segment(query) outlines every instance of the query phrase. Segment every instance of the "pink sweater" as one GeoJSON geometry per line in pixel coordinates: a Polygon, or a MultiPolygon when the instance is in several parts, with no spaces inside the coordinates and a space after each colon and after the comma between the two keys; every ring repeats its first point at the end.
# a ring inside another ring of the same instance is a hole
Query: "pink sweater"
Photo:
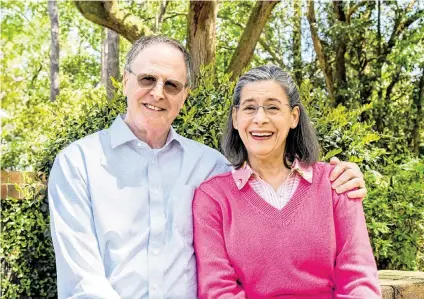
{"type": "Polygon", "coordinates": [[[200,299],[247,298],[325,299],[336,298],[367,299],[381,298],[376,266],[369,240],[361,201],[348,199],[344,194],[338,194],[332,190],[328,177],[333,166],[322,163],[316,163],[313,168],[313,182],[309,183],[303,179],[287,205],[281,210],[275,209],[255,193],[248,183],[239,191],[230,173],[219,175],[203,183],[196,191],[193,202],[194,242],[198,273],[198,294],[200,299]]]}

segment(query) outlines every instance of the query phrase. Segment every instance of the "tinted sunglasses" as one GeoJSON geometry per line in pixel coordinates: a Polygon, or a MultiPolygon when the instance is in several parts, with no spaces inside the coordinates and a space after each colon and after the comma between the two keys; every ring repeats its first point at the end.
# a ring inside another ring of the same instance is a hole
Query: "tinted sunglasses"
{"type": "MultiPolygon", "coordinates": [[[[127,69],[129,72],[137,77],[137,81],[139,86],[144,89],[152,89],[158,84],[159,80],[156,76],[149,74],[138,74],[138,75],[131,71],[131,69],[127,69]]],[[[175,80],[171,80],[167,79],[163,84],[163,88],[165,92],[166,93],[172,95],[176,95],[181,92],[182,89],[187,86],[187,85],[175,80]]]]}

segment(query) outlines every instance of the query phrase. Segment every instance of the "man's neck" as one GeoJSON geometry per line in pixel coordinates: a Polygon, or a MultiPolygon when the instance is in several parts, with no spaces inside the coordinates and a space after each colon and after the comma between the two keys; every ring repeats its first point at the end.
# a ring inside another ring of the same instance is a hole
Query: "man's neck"
{"type": "Polygon", "coordinates": [[[165,144],[169,133],[169,128],[168,131],[164,132],[149,132],[151,133],[145,132],[145,134],[140,134],[140,136],[136,135],[138,139],[146,143],[153,149],[158,149],[162,148],[165,144]]]}
{"type": "Polygon", "coordinates": [[[149,131],[142,128],[139,128],[132,123],[132,122],[127,119],[124,119],[124,121],[137,138],[142,141],[149,145],[150,148],[154,149],[158,149],[162,148],[165,144],[169,133],[171,128],[154,130],[149,130],[149,131]]]}

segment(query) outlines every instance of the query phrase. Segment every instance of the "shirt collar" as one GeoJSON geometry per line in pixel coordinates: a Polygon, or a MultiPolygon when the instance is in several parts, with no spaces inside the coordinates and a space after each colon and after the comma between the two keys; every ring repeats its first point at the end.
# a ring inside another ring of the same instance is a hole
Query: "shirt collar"
{"type": "MultiPolygon", "coordinates": [[[[238,170],[233,170],[232,175],[235,183],[239,190],[243,188],[250,179],[252,175],[257,175],[251,168],[246,160],[243,165],[238,170]]],[[[312,166],[300,162],[296,157],[291,167],[291,173],[296,172],[303,178],[310,183],[312,183],[313,170],[312,166]]]]}
{"type": "MultiPolygon", "coordinates": [[[[125,114],[121,115],[118,115],[113,123],[109,129],[109,133],[111,140],[111,145],[113,149],[119,146],[128,142],[135,141],[145,142],[139,140],[124,121],[125,114]]],[[[175,140],[181,144],[181,137],[171,126],[168,134],[167,139],[163,148],[165,147],[174,140],[175,140]]]]}

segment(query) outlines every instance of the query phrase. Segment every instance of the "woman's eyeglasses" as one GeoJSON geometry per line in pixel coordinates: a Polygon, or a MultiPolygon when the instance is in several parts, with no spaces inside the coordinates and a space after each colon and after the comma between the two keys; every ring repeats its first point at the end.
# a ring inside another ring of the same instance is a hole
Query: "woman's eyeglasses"
{"type": "MultiPolygon", "coordinates": [[[[156,76],[149,74],[138,74],[138,75],[131,71],[131,69],[127,69],[129,72],[137,77],[137,81],[139,86],[144,89],[151,89],[155,87],[158,83],[160,81],[156,76]]],[[[187,86],[187,85],[175,80],[167,80],[163,83],[163,88],[165,92],[166,93],[172,95],[176,95],[181,92],[182,89],[187,86]]]]}
{"type": "MultiPolygon", "coordinates": [[[[270,104],[272,105],[260,105],[249,104],[245,105],[237,105],[233,106],[235,107],[243,114],[249,116],[253,116],[257,114],[258,110],[262,107],[265,113],[270,116],[274,116],[277,115],[282,114],[282,108],[276,105],[270,104]]],[[[290,105],[285,103],[281,105],[285,105],[290,107],[290,105]]]]}

